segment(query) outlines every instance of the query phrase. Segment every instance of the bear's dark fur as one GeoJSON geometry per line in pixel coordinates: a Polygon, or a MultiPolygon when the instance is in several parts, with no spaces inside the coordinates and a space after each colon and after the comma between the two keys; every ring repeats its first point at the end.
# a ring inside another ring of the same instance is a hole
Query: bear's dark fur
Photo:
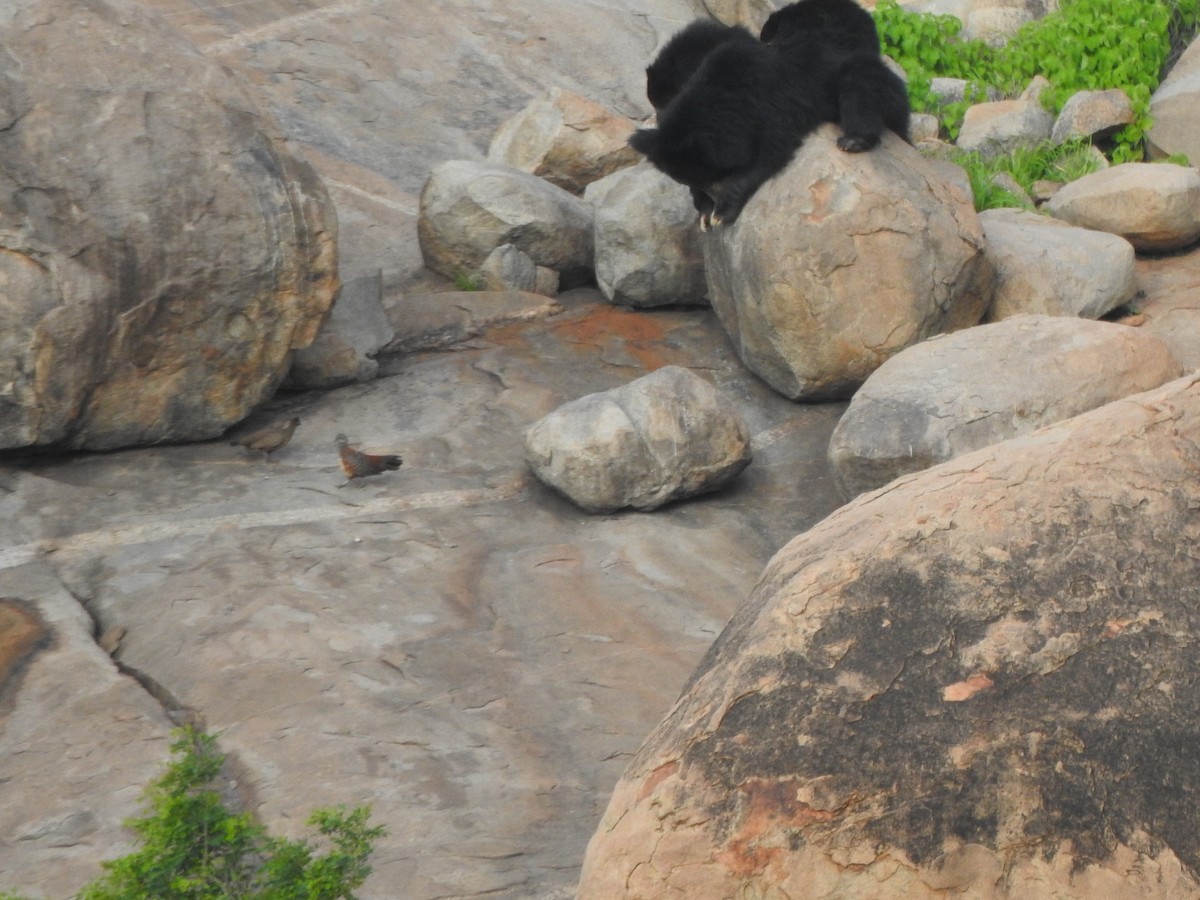
{"type": "MultiPolygon", "coordinates": [[[[805,137],[824,122],[840,123],[843,133],[837,145],[848,152],[863,152],[877,145],[885,127],[908,139],[909,107],[905,85],[880,57],[873,19],[852,0],[801,0],[773,14],[763,31],[770,43],[758,40],[743,29],[722,27],[722,33],[675,95],[659,111],[657,128],[638,130],[629,143],[668,176],[690,188],[703,226],[733,223],[754,191],[786,166],[805,137]]],[[[676,47],[670,41],[653,65],[679,76],[692,63],[683,50],[700,45],[691,36],[676,47]]]]}
{"type": "Polygon", "coordinates": [[[852,0],[800,0],[770,14],[760,33],[760,41],[771,43],[798,33],[812,35],[821,34],[840,49],[850,53],[861,52],[878,54],[881,50],[877,29],[872,15],[852,0]]]}
{"type": "Polygon", "coordinates": [[[675,34],[664,46],[656,58],[646,69],[647,87],[647,98],[657,112],[661,112],[682,89],[687,80],[697,71],[707,54],[724,42],[740,35],[749,36],[749,32],[739,26],[730,26],[713,20],[697,19],[675,34]]]}

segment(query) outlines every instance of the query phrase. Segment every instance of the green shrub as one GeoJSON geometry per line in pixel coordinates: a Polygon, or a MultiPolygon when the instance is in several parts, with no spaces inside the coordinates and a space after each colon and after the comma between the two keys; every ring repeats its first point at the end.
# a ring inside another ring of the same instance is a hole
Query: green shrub
{"type": "MultiPolygon", "coordinates": [[[[273,838],[247,814],[232,814],[212,787],[225,759],[216,749],[215,738],[188,727],[177,732],[171,749],[175,758],[146,790],[147,814],[126,823],[140,836],[141,848],[128,855],[102,864],[107,873],[78,893],[78,900],[332,900],[353,900],[353,892],[372,871],[367,862],[375,841],[386,832],[382,826],[368,827],[369,809],[318,809],[307,822],[316,827],[326,851],[322,854],[307,841],[273,838]]],[[[13,895],[0,893],[0,900],[21,900],[13,895]]]]}

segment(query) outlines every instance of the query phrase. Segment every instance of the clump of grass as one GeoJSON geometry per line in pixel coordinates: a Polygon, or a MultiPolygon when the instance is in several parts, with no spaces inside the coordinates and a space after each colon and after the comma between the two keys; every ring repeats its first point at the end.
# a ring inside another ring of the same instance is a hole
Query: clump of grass
{"type": "Polygon", "coordinates": [[[457,272],[453,280],[455,290],[465,292],[479,291],[483,289],[482,281],[477,277],[465,272],[457,272]]]}
{"type": "Polygon", "coordinates": [[[1063,144],[1045,142],[1033,147],[1019,148],[1006,155],[986,156],[977,152],[954,149],[949,155],[950,159],[965,169],[970,179],[978,210],[1002,207],[1028,207],[1027,201],[996,185],[993,180],[997,174],[1003,173],[1012,177],[1026,193],[1032,193],[1035,182],[1044,181],[1067,183],[1102,168],[1103,163],[1086,139],[1077,139],[1063,144]]]}

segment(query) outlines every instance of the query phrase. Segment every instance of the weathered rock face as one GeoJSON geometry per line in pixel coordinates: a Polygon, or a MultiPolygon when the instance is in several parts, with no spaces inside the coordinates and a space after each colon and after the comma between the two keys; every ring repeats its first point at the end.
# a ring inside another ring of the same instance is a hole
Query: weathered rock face
{"type": "Polygon", "coordinates": [[[1078,414],[1126,396],[1154,388],[1184,373],[1164,342],[1141,329],[1074,318],[1025,315],[935,338],[905,350],[879,368],[856,394],[831,437],[829,453],[840,490],[848,497],[880,487],[895,478],[1078,414]]]}
{"type": "Polygon", "coordinates": [[[427,267],[451,279],[475,273],[496,248],[509,244],[526,253],[536,265],[560,272],[564,289],[591,280],[593,263],[592,216],[589,204],[545,180],[512,167],[491,162],[456,160],[435,166],[421,193],[418,232],[422,254],[427,267]]]}
{"type": "Polygon", "coordinates": [[[695,208],[687,190],[646,163],[613,174],[589,187],[584,196],[595,207],[595,265],[597,284],[608,299],[614,303],[636,307],[652,307],[668,305],[707,305],[703,253],[695,208]]]}
{"type": "Polygon", "coordinates": [[[1132,298],[1136,291],[1134,246],[1117,235],[1071,226],[1049,217],[1017,209],[992,209],[980,213],[988,254],[997,274],[987,318],[997,320],[1024,313],[1099,318],[1132,298]]]}
{"type": "Polygon", "coordinates": [[[940,165],[925,159],[896,136],[887,134],[880,148],[861,155],[837,150],[835,126],[824,126],[805,141],[788,168],[758,190],[734,225],[713,230],[703,242],[710,300],[744,363],[776,390],[793,399],[848,397],[885,359],[928,336],[978,323],[988,302],[992,269],[985,256],[982,230],[968,192],[943,176],[940,165]]]}
{"type": "Polygon", "coordinates": [[[944,465],[845,506],[785,547],[708,654],[668,717],[647,740],[623,776],[589,848],[578,897],[583,900],[685,896],[692,900],[741,896],[932,898],[956,893],[979,898],[1194,897],[1200,895],[1200,809],[1194,801],[1200,786],[1200,696],[1180,688],[1196,679],[1194,641],[1200,598],[1195,547],[1200,539],[1200,384],[1194,376],[944,465]],[[1099,471],[1107,474],[1103,495],[1095,491],[1099,471]]]}
{"type": "Polygon", "coordinates": [[[1046,210],[1057,218],[1079,226],[1121,235],[1137,249],[1147,251],[1166,251],[1186,247],[1200,238],[1200,172],[1193,168],[1163,163],[1127,163],[1087,175],[1064,186],[1045,205],[1046,210]]]}
{"type": "Polygon", "coordinates": [[[751,461],[750,432],[731,401],[705,380],[680,366],[667,366],[622,387],[571,401],[532,425],[526,433],[526,459],[537,477],[589,512],[610,512],[627,507],[648,511],[673,501],[714,490],[734,479],[751,461]]]}
{"type": "Polygon", "coordinates": [[[518,114],[501,125],[489,146],[488,159],[539,176],[572,193],[580,194],[588,184],[638,161],[640,157],[626,142],[634,128],[632,121],[580,95],[554,88],[545,95],[537,98],[518,114]]]}
{"type": "Polygon", "coordinates": [[[287,372],[291,350],[310,344],[336,293],[336,223],[325,190],[307,164],[292,154],[233,79],[136,2],[81,4],[58,0],[23,0],[0,9],[0,280],[0,447],[53,444],[102,450],[131,444],[215,437],[275,390],[287,372]]]}

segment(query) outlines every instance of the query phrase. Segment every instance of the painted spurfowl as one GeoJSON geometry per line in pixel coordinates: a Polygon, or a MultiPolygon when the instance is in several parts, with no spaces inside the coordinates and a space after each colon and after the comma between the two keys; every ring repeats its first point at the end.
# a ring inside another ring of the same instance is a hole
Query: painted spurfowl
{"type": "Polygon", "coordinates": [[[338,450],[340,465],[347,478],[342,487],[353,479],[378,475],[390,470],[398,469],[402,463],[402,458],[398,455],[375,455],[363,452],[350,445],[345,434],[338,434],[335,439],[338,450]]]}
{"type": "Polygon", "coordinates": [[[296,428],[300,423],[300,417],[294,417],[288,420],[276,422],[251,433],[230,441],[230,446],[241,446],[252,452],[257,452],[266,457],[285,446],[290,440],[296,428]]]}

